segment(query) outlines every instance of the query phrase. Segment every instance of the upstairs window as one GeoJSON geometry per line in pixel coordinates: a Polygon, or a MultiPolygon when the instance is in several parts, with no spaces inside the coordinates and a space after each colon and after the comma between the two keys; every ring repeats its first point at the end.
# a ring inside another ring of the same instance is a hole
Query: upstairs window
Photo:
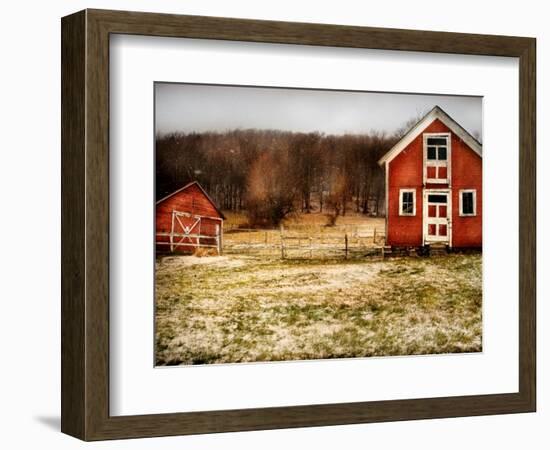
{"type": "Polygon", "coordinates": [[[424,134],[425,158],[424,178],[426,183],[449,183],[449,155],[450,157],[449,140],[450,136],[447,134],[424,134]]]}
{"type": "Polygon", "coordinates": [[[415,216],[416,212],[416,193],[415,189],[400,189],[399,216],[415,216]]]}
{"type": "Polygon", "coordinates": [[[459,193],[459,216],[476,216],[476,190],[471,189],[469,190],[461,190],[459,193]]]}

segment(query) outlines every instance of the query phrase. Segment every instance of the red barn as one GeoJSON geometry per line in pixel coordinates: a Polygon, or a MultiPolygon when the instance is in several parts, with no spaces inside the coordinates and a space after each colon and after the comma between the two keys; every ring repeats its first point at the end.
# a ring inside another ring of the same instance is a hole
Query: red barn
{"type": "Polygon", "coordinates": [[[394,147],[379,160],[379,164],[385,168],[386,192],[386,245],[394,247],[414,247],[433,246],[453,248],[482,248],[482,145],[437,105],[397,142],[394,147]]]}
{"type": "Polygon", "coordinates": [[[156,250],[162,252],[194,253],[199,248],[215,248],[219,254],[222,248],[223,228],[224,216],[203,188],[196,181],[188,184],[156,202],[156,250]]]}

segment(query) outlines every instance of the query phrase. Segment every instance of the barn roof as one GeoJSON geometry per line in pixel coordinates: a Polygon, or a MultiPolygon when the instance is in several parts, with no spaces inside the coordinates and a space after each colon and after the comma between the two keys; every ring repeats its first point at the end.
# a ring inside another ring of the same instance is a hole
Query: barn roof
{"type": "Polygon", "coordinates": [[[194,181],[187,184],[181,188],[162,198],[156,202],[157,205],[177,194],[189,188],[194,185],[196,185],[212,205],[221,218],[225,219],[224,215],[198,181],[194,181]]]}
{"type": "Polygon", "coordinates": [[[421,119],[378,161],[379,166],[393,159],[403,150],[429,125],[435,120],[438,119],[443,123],[455,134],[459,137],[477,154],[482,158],[482,145],[468,132],[452,118],[440,107],[437,105],[421,119]]]}

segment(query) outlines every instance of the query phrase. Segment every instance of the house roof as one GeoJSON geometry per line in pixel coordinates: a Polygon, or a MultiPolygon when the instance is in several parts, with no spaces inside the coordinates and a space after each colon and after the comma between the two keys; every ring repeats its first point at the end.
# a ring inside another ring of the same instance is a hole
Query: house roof
{"type": "Polygon", "coordinates": [[[443,123],[455,134],[461,139],[477,154],[482,158],[482,144],[478,141],[441,108],[437,105],[421,119],[377,162],[380,166],[392,160],[403,150],[429,125],[435,120],[438,119],[443,123]]]}
{"type": "Polygon", "coordinates": [[[185,185],[181,188],[162,198],[156,202],[157,205],[177,194],[189,188],[194,185],[196,185],[210,202],[216,211],[222,219],[226,219],[224,215],[198,181],[194,181],[185,185]]]}

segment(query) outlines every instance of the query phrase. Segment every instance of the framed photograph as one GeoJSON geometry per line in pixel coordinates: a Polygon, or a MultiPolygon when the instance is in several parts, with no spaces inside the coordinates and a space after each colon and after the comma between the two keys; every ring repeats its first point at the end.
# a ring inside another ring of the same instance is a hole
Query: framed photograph
{"type": "Polygon", "coordinates": [[[87,10],[62,18],[62,431],[85,440],[128,438],[528,412],[536,408],[535,272],[536,214],[535,39],[529,38],[96,10],[87,10]]]}

